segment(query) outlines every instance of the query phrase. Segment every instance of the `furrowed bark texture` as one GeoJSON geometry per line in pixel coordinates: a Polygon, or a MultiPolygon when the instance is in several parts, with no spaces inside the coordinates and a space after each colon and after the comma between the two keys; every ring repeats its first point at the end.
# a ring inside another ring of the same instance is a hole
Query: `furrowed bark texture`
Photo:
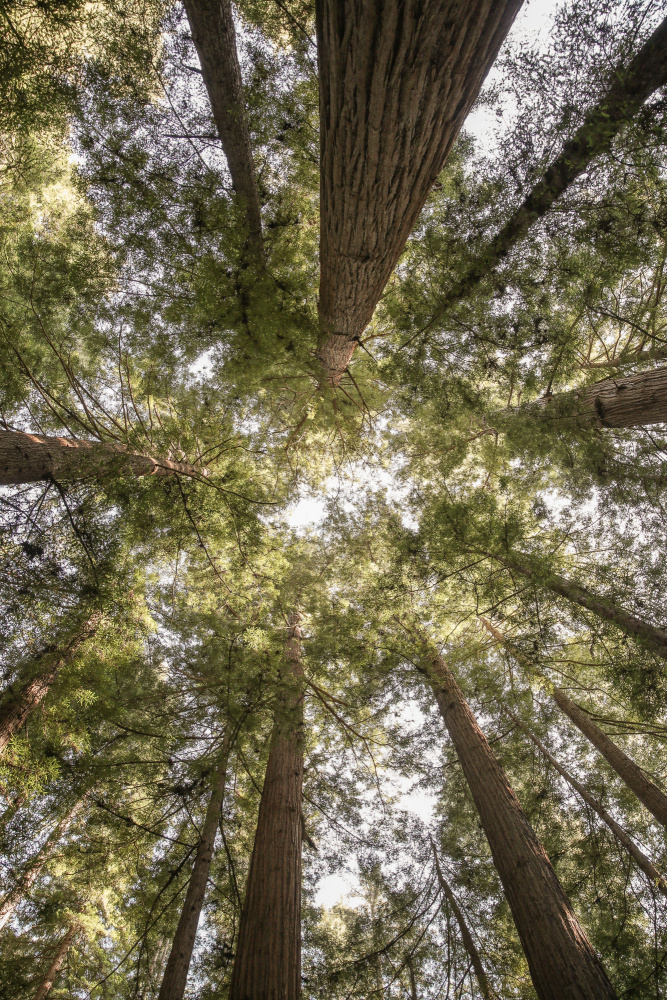
{"type": "Polygon", "coordinates": [[[320,317],[322,336],[318,352],[329,382],[336,386],[395,266],[421,210],[523,0],[426,0],[408,5],[400,0],[368,3],[357,0],[317,0],[317,29],[320,97],[321,162],[320,317]]]}
{"type": "Polygon", "coordinates": [[[178,473],[199,478],[207,473],[190,465],[128,452],[125,446],[119,444],[93,442],[57,437],[29,434],[13,431],[0,431],[0,485],[16,485],[53,479],[71,480],[92,477],[100,478],[110,475],[131,475],[140,477],[145,475],[170,476],[178,473]]]}
{"type": "Polygon", "coordinates": [[[427,660],[426,671],[431,681],[441,714],[452,740],[478,811],[524,950],[535,989],[540,1000],[585,1000],[610,999],[616,996],[603,968],[575,914],[504,773],[464,698],[450,669],[441,656],[432,653],[427,660]]]}
{"type": "Polygon", "coordinates": [[[214,844],[224,797],[229,749],[228,729],[223,743],[222,758],[214,777],[212,791],[205,818],[194,864],[183,907],[166,966],[160,990],[158,1000],[181,1000],[184,994],[201,911],[205,896],[209,872],[214,850],[214,844]]]}
{"type": "MultiPolygon", "coordinates": [[[[85,642],[94,636],[99,626],[100,618],[99,614],[93,614],[79,631],[63,646],[45,650],[36,659],[38,667],[44,664],[36,675],[26,682],[15,692],[12,685],[5,693],[6,697],[0,707],[0,757],[13,736],[22,726],[48,693],[60,670],[74,659],[85,642]]],[[[36,664],[32,661],[31,672],[36,664]]]]}
{"type": "Polygon", "coordinates": [[[593,796],[559,763],[542,743],[522,721],[511,710],[505,709],[510,716],[558,772],[568,783],[600,817],[631,856],[650,881],[663,895],[667,895],[667,881],[618,823],[614,820],[597,799],[593,796]]]}
{"type": "Polygon", "coordinates": [[[76,926],[71,926],[61,941],[57,951],[47,973],[45,978],[40,985],[34,996],[34,1000],[44,1000],[51,989],[56,979],[77,932],[76,926]]]}
{"type": "Polygon", "coordinates": [[[299,615],[292,615],[285,655],[291,675],[291,695],[285,699],[285,712],[278,712],[275,719],[270,752],[261,799],[255,839],[248,877],[229,995],[230,1000],[299,1000],[301,993],[301,867],[303,762],[302,739],[303,697],[300,680],[303,674],[300,652],[299,615]]]}
{"type": "Polygon", "coordinates": [[[481,993],[485,1000],[493,1000],[494,995],[491,990],[480,956],[471,934],[464,916],[450,887],[443,875],[440,865],[435,843],[432,841],[437,877],[441,890],[449,902],[460,930],[463,943],[475,973],[481,993]]]}
{"type": "Polygon", "coordinates": [[[251,243],[259,244],[261,239],[261,210],[249,134],[245,113],[245,101],[236,43],[236,34],[230,0],[183,0],[218,132],[231,175],[233,188],[244,210],[251,243]]]}
{"type": "Polygon", "coordinates": [[[433,325],[450,307],[473,291],[479,282],[497,266],[526,234],[533,223],[545,215],[554,203],[596,158],[609,150],[615,138],[632,119],[650,96],[667,83],[667,18],[664,19],[628,65],[616,67],[609,88],[596,105],[590,109],[576,133],[563,147],[561,151],[500,231],[449,292],[429,325],[433,325]]]}
{"type": "Polygon", "coordinates": [[[53,851],[66,832],[71,823],[83,804],[84,797],[74,805],[66,815],[56,826],[30,864],[23,872],[18,882],[0,904],[0,930],[6,925],[16,908],[27,894],[41,872],[53,851]]]}
{"type": "Polygon", "coordinates": [[[537,673],[547,681],[549,690],[554,700],[561,710],[600,753],[624,782],[651,813],[657,821],[667,826],[667,797],[647,776],[640,767],[597,726],[586,712],[561,689],[553,684],[512,646],[492,623],[480,616],[480,620],[497,641],[507,645],[512,651],[516,659],[525,664],[531,672],[537,673]]]}

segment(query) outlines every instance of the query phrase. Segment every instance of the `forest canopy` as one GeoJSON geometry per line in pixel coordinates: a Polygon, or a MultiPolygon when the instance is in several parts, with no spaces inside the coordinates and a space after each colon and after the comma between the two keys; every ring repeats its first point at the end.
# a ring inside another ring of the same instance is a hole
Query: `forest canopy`
{"type": "Polygon", "coordinates": [[[667,996],[667,557],[667,7],[658,0],[237,0],[5,0],[0,18],[0,1000],[603,1000],[667,996]]]}

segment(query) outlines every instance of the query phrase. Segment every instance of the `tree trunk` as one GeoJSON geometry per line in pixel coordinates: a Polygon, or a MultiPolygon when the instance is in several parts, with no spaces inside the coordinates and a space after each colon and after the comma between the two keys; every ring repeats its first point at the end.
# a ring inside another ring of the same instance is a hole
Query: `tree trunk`
{"type": "Polygon", "coordinates": [[[65,480],[127,475],[137,476],[152,475],[160,477],[181,474],[198,478],[206,475],[206,471],[190,465],[128,452],[126,447],[120,444],[83,441],[74,439],[31,434],[15,431],[0,431],[0,485],[16,485],[54,479],[65,480]]]}
{"type": "MultiPolygon", "coordinates": [[[[0,757],[13,736],[22,726],[48,693],[60,670],[74,659],[85,642],[93,636],[99,627],[100,617],[98,613],[93,613],[83,626],[63,647],[47,649],[36,658],[37,665],[41,666],[41,660],[46,662],[36,675],[26,682],[15,692],[12,685],[5,693],[6,697],[0,707],[0,757]]],[[[29,666],[34,670],[35,661],[29,666]]]]}
{"type": "Polygon", "coordinates": [[[204,81],[224,153],[227,160],[235,193],[244,211],[251,244],[259,245],[261,241],[261,217],[260,204],[249,134],[245,113],[245,101],[236,43],[236,36],[230,0],[183,0],[201,67],[204,81]]]}
{"type": "Polygon", "coordinates": [[[412,959],[411,957],[407,957],[406,964],[408,969],[410,986],[410,992],[411,1000],[419,1000],[417,990],[416,981],[412,959]]]}
{"type": "Polygon", "coordinates": [[[508,646],[519,661],[524,663],[530,671],[534,672],[547,681],[548,689],[557,705],[581,732],[596,748],[624,782],[658,821],[667,827],[667,797],[646,775],[639,766],[612,741],[592,720],[588,714],[561,689],[553,684],[531,663],[526,661],[507,641],[501,632],[486,619],[480,616],[480,619],[489,632],[500,642],[508,646]]]}
{"type": "Polygon", "coordinates": [[[451,737],[478,811],[526,956],[535,990],[540,1000],[593,1000],[597,998],[608,1000],[616,996],[603,968],[575,914],[505,775],[465,700],[449,667],[438,653],[430,653],[425,671],[431,681],[441,714],[451,737]]]}
{"type": "Polygon", "coordinates": [[[18,882],[0,904],[0,929],[4,928],[16,908],[26,895],[40,874],[54,849],[65,833],[85,800],[85,796],[78,800],[75,804],[53,830],[42,847],[33,858],[28,866],[23,872],[18,882]]]}
{"type": "Polygon", "coordinates": [[[561,151],[499,232],[447,294],[429,325],[433,326],[451,306],[470,294],[483,278],[491,272],[526,234],[533,223],[545,215],[554,203],[587,168],[593,160],[609,150],[615,138],[637,113],[646,100],[657,90],[667,83],[667,18],[665,18],[626,67],[616,67],[609,88],[596,105],[590,109],[574,136],[565,143],[561,151]]]}
{"type": "Polygon", "coordinates": [[[494,995],[491,989],[478,951],[468,927],[464,916],[450,887],[442,873],[435,843],[431,840],[435,863],[438,882],[442,891],[449,902],[460,929],[462,941],[474,970],[481,993],[485,1000],[493,1000],[494,995]]]}
{"type": "Polygon", "coordinates": [[[356,0],[318,0],[316,5],[320,98],[321,171],[320,186],[320,284],[319,303],[321,334],[318,352],[328,383],[337,385],[388,281],[421,210],[523,0],[427,0],[415,6],[394,0],[371,4],[356,0]]]}
{"type": "Polygon", "coordinates": [[[34,1000],[44,1000],[52,987],[69,949],[77,933],[77,929],[73,924],[62,939],[44,980],[42,982],[34,996],[34,1000]]]}
{"type": "Polygon", "coordinates": [[[232,973],[229,1000],[299,1000],[301,989],[301,873],[303,751],[302,747],[303,703],[299,615],[294,613],[291,617],[285,654],[289,671],[289,693],[284,699],[284,705],[276,713],[253,850],[247,880],[245,900],[240,923],[237,952],[232,973]]]}
{"type": "Polygon", "coordinates": [[[506,710],[510,716],[558,772],[599,816],[612,832],[617,839],[625,848],[650,881],[663,895],[667,895],[667,881],[622,828],[609,814],[598,800],[593,796],[553,757],[547,749],[524,723],[510,710],[505,706],[506,710]]]}
{"type": "Polygon", "coordinates": [[[201,911],[204,900],[217,830],[223,801],[227,774],[227,764],[229,752],[229,726],[223,742],[222,758],[213,779],[213,785],[194,864],[183,907],[163,977],[158,1000],[181,1000],[184,994],[201,911]]]}

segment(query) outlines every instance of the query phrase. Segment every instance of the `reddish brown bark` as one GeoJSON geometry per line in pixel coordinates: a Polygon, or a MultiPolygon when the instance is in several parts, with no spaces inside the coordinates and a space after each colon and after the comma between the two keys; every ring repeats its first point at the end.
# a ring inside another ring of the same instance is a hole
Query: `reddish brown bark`
{"type": "Polygon", "coordinates": [[[476,806],[522,943],[535,989],[540,1000],[598,1000],[610,1000],[616,996],[603,968],[560,885],[547,856],[527,820],[501,766],[495,758],[450,669],[441,656],[432,652],[426,659],[426,671],[431,681],[440,711],[457,753],[476,806]]]}
{"type": "Polygon", "coordinates": [[[34,1000],[44,1000],[51,989],[56,979],[61,967],[77,933],[78,928],[72,925],[61,940],[53,960],[45,977],[34,995],[34,1000]]]}
{"type": "Polygon", "coordinates": [[[286,653],[289,670],[289,692],[276,715],[249,871],[228,1000],[299,1000],[301,992],[301,874],[303,750],[302,745],[303,695],[301,681],[303,670],[301,665],[299,615],[291,617],[286,653]]]}
{"type": "Polygon", "coordinates": [[[178,473],[199,478],[207,473],[188,464],[131,453],[122,444],[93,442],[65,438],[30,434],[14,431],[0,431],[0,485],[15,485],[52,479],[102,478],[109,475],[131,475],[135,476],[154,475],[159,477],[170,476],[178,473]]]}
{"type": "Polygon", "coordinates": [[[213,785],[194,864],[183,907],[163,977],[158,1000],[181,1000],[184,994],[201,911],[205,896],[208,877],[214,849],[214,844],[222,807],[226,780],[229,743],[228,730],[223,743],[222,758],[213,779],[213,785]]]}
{"type": "Polygon", "coordinates": [[[322,333],[318,351],[328,383],[337,385],[388,281],[421,210],[523,0],[428,0],[412,5],[397,0],[369,3],[358,0],[317,0],[317,24],[320,97],[321,168],[320,317],[322,333]]]}

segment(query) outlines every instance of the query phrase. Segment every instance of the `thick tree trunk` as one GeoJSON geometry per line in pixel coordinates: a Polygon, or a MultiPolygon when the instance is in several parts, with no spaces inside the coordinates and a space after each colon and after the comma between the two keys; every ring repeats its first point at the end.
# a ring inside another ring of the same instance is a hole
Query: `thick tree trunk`
{"type": "Polygon", "coordinates": [[[533,223],[545,215],[554,203],[596,158],[609,150],[615,138],[637,113],[646,100],[657,90],[667,83],[667,18],[665,18],[626,67],[616,67],[608,90],[588,113],[572,139],[565,143],[562,150],[499,232],[448,293],[430,323],[429,328],[454,304],[470,294],[482,279],[494,269],[526,234],[533,223]]]}
{"type": "Polygon", "coordinates": [[[461,938],[475,973],[481,993],[485,1000],[493,1000],[494,995],[491,989],[478,951],[466,922],[465,918],[450,887],[442,873],[435,843],[431,840],[435,862],[437,879],[441,889],[450,904],[461,933],[461,938]]]}
{"type": "Polygon", "coordinates": [[[337,385],[406,243],[421,210],[523,0],[429,0],[413,5],[394,0],[369,4],[358,0],[317,0],[317,23],[320,99],[321,171],[320,313],[321,339],[318,352],[328,383],[337,385]]]}
{"type": "Polygon", "coordinates": [[[60,942],[58,949],[50,966],[45,978],[40,985],[34,996],[34,1000],[44,1000],[51,989],[54,983],[71,945],[77,933],[77,927],[72,925],[60,942]]]}
{"type": "Polygon", "coordinates": [[[48,693],[60,670],[74,659],[84,643],[93,636],[99,627],[100,617],[98,613],[94,613],[67,643],[59,647],[45,650],[30,665],[30,673],[34,673],[36,663],[39,671],[14,692],[12,685],[5,694],[4,699],[0,707],[0,757],[13,735],[19,730],[48,693]]]}
{"type": "Polygon", "coordinates": [[[505,707],[510,716],[558,772],[569,784],[600,817],[631,856],[650,881],[663,895],[667,895],[667,881],[646,856],[622,828],[609,814],[598,800],[593,796],[554,758],[548,750],[524,723],[512,711],[505,707]]]}
{"type": "Polygon", "coordinates": [[[125,446],[114,443],[91,442],[67,438],[37,435],[14,431],[0,431],[0,485],[17,485],[53,479],[65,480],[127,475],[137,476],[152,475],[160,477],[182,474],[199,478],[207,473],[191,465],[128,452],[125,446]]]}
{"type": "Polygon", "coordinates": [[[229,168],[235,193],[244,210],[251,243],[259,246],[261,239],[261,215],[259,197],[248,128],[245,113],[245,101],[236,43],[236,34],[230,0],[184,0],[193,39],[200,61],[204,83],[208,93],[214,118],[229,168]]]}
{"type": "Polygon", "coordinates": [[[160,990],[158,1000],[181,1000],[184,994],[201,911],[205,896],[208,877],[214,849],[214,844],[223,801],[227,774],[227,763],[229,752],[229,727],[223,745],[221,760],[213,779],[213,785],[194,864],[183,907],[166,966],[160,990]]]}
{"type": "Polygon", "coordinates": [[[299,1000],[301,991],[301,868],[303,760],[302,739],[303,703],[299,616],[294,614],[290,620],[286,657],[289,669],[290,694],[285,699],[284,710],[277,710],[260,806],[257,827],[239,930],[238,945],[231,980],[229,1000],[299,1000]]]}
{"type": "Polygon", "coordinates": [[[657,821],[667,826],[667,797],[647,776],[638,765],[605,734],[592,720],[588,714],[561,689],[553,684],[530,662],[525,660],[507,641],[501,632],[488,620],[480,616],[480,620],[496,640],[508,646],[519,661],[524,663],[531,672],[537,673],[548,683],[548,689],[557,705],[598,751],[643,804],[650,811],[657,821]]]}
{"type": "Polygon", "coordinates": [[[18,882],[10,891],[0,904],[0,929],[4,928],[18,905],[28,893],[30,889],[39,876],[53,851],[66,832],[85,800],[85,796],[79,800],[75,804],[53,830],[42,847],[24,870],[18,882]]]}
{"type": "Polygon", "coordinates": [[[428,657],[425,670],[431,681],[441,714],[452,740],[476,805],[526,956],[535,990],[540,1000],[593,1000],[597,998],[608,1000],[616,995],[548,860],[523,812],[517,799],[464,698],[450,669],[441,656],[433,652],[428,657]]]}

